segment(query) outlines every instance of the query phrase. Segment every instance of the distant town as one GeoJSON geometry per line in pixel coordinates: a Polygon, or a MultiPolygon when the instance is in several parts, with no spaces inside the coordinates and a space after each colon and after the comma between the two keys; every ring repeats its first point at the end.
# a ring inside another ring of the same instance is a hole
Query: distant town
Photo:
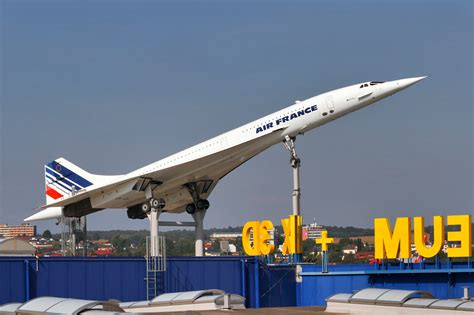
{"type": "MultiPolygon", "coordinates": [[[[53,234],[48,229],[38,234],[36,226],[28,224],[14,225],[0,224],[0,256],[30,255],[40,257],[69,256],[146,256],[146,238],[149,234],[149,230],[128,230],[88,231],[86,242],[84,232],[76,232],[74,241],[75,245],[71,252],[71,238],[64,239],[64,234],[53,234]],[[10,241],[16,243],[8,245],[10,241]]],[[[329,250],[329,262],[341,264],[346,263],[377,263],[374,259],[374,233],[373,229],[351,227],[323,226],[314,223],[302,227],[303,245],[303,261],[316,263],[321,261],[320,246],[315,243],[315,239],[320,237],[322,231],[326,229],[334,241],[329,250]]],[[[244,255],[241,238],[242,226],[237,227],[217,228],[205,230],[206,239],[204,246],[206,256],[233,256],[244,255]]],[[[164,236],[166,241],[166,256],[194,256],[194,231],[181,229],[159,233],[164,236]]],[[[284,237],[281,226],[277,226],[274,231],[272,241],[277,249],[274,255],[268,259],[274,262],[281,262],[288,258],[281,254],[281,247],[284,237]]],[[[433,227],[427,227],[427,240],[433,227]]],[[[417,253],[413,251],[413,259],[416,263],[417,253]]]]}

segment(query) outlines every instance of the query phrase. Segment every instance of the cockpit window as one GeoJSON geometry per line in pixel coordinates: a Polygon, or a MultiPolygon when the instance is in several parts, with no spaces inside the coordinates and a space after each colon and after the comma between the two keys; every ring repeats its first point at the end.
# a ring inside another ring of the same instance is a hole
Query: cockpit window
{"type": "Polygon", "coordinates": [[[372,81],[368,83],[369,84],[365,83],[360,85],[360,88],[368,87],[370,83],[370,87],[371,86],[384,83],[384,81],[372,81]]]}

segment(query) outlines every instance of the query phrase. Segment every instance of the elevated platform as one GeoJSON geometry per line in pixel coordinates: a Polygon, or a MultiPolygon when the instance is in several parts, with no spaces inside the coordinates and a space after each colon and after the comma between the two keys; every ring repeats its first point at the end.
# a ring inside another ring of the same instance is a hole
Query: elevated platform
{"type": "MultiPolygon", "coordinates": [[[[237,256],[223,256],[219,257],[167,257],[165,272],[160,272],[157,281],[157,296],[165,293],[206,290],[215,288],[245,298],[245,308],[305,306],[316,306],[325,307],[327,298],[339,293],[351,293],[367,288],[392,289],[429,292],[438,299],[457,299],[463,296],[463,288],[469,286],[474,292],[474,268],[471,262],[437,266],[432,264],[416,265],[389,265],[385,267],[372,265],[330,265],[327,273],[321,273],[321,265],[310,264],[290,265],[269,265],[255,257],[237,256]]],[[[124,302],[141,301],[152,301],[154,297],[147,298],[146,263],[144,257],[53,257],[47,258],[21,257],[0,257],[0,305],[15,302],[22,303],[39,297],[50,296],[88,300],[105,301],[112,299],[124,302]]]]}

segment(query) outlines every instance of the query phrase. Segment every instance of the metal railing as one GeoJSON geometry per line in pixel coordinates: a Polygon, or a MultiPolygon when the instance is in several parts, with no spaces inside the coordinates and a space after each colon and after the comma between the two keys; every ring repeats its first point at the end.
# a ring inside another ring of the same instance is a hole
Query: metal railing
{"type": "Polygon", "coordinates": [[[164,236],[148,236],[146,239],[146,272],[147,300],[150,300],[157,296],[162,288],[164,279],[164,273],[166,270],[166,242],[164,236]]]}

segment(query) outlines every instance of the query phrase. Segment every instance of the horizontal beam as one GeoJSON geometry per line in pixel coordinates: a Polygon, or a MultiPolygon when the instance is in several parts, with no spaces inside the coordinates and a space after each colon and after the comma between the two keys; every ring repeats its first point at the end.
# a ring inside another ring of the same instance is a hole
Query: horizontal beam
{"type": "Polygon", "coordinates": [[[394,270],[377,270],[355,271],[335,271],[326,273],[318,272],[301,272],[297,274],[300,276],[335,276],[358,275],[377,275],[381,274],[385,275],[394,274],[417,274],[443,273],[447,274],[458,273],[474,273],[474,269],[464,268],[462,269],[416,269],[394,270]]]}
{"type": "Polygon", "coordinates": [[[196,225],[196,223],[195,222],[191,222],[173,221],[159,221],[158,224],[160,226],[180,226],[191,227],[195,227],[196,225]]]}

